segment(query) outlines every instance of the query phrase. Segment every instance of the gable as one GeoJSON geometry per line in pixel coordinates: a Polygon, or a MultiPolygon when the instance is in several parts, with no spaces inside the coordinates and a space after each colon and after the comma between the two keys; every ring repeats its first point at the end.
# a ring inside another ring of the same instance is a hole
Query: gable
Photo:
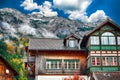
{"type": "Polygon", "coordinates": [[[116,36],[120,36],[120,27],[114,23],[114,22],[110,20],[107,20],[98,26],[93,30],[91,32],[84,36],[81,44],[81,45],[84,49],[89,41],[90,37],[91,36],[96,36],[100,37],[104,32],[110,32],[114,34],[116,36]]]}
{"type": "Polygon", "coordinates": [[[109,33],[109,31],[115,33],[117,32],[119,36],[120,32],[118,31],[120,31],[120,27],[113,22],[113,21],[108,20],[104,22],[98,26],[86,36],[88,37],[92,35],[98,35],[104,32],[108,31],[109,33]]]}

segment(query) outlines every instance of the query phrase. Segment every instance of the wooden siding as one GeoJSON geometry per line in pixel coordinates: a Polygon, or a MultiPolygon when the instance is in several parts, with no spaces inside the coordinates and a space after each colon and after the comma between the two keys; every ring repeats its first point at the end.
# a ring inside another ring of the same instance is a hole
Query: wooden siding
{"type": "Polygon", "coordinates": [[[7,67],[5,63],[4,64],[0,58],[0,80],[14,80],[14,75],[12,71],[7,67]],[[9,70],[8,74],[7,72],[6,74],[6,70],[9,70]]]}
{"type": "Polygon", "coordinates": [[[85,52],[79,51],[38,51],[40,52],[36,53],[36,61],[35,66],[36,64],[36,70],[35,71],[36,73],[35,74],[73,74],[77,72],[77,73],[81,74],[85,74],[86,72],[87,60],[86,62],[87,56],[86,54],[85,56],[85,52]],[[46,64],[46,59],[63,59],[61,60],[66,59],[76,59],[80,60],[80,69],[78,70],[64,70],[64,73],[63,72],[62,70],[46,70],[46,66],[45,62],[46,64]]]}

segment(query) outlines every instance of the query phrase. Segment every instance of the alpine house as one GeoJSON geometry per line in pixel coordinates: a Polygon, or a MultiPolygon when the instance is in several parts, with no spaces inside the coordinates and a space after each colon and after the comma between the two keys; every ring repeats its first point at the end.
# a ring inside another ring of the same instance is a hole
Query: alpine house
{"type": "MultiPolygon", "coordinates": [[[[78,36],[75,34],[71,34],[64,39],[44,38],[33,38],[29,40],[29,44],[27,52],[29,53],[28,57],[25,58],[26,67],[28,71],[29,80],[33,78],[34,79],[35,77],[35,80],[63,80],[69,77],[74,77],[75,74],[80,75],[78,76],[82,77],[82,80],[103,80],[105,77],[106,79],[111,77],[111,80],[113,80],[114,76],[120,74],[120,29],[115,23],[110,20],[107,20],[101,24],[89,33],[87,34],[82,38],[78,36]],[[101,78],[101,79],[99,78],[100,76],[101,78]],[[100,75],[97,74],[102,74],[100,75]]],[[[118,80],[120,79],[119,75],[117,79],[114,80],[118,80]]]]}

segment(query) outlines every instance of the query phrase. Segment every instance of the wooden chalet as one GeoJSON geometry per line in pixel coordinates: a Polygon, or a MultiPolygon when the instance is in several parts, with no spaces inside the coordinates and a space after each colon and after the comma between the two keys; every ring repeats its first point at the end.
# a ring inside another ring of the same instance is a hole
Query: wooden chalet
{"type": "Polygon", "coordinates": [[[10,64],[6,61],[4,57],[0,55],[0,80],[14,80],[14,77],[17,76],[18,76],[18,75],[17,71],[12,68],[10,64]]]}
{"type": "MultiPolygon", "coordinates": [[[[112,72],[119,72],[120,70],[120,27],[110,20],[106,20],[106,21],[99,25],[93,30],[82,38],[80,38],[74,34],[69,35],[69,36],[64,39],[59,39],[45,38],[35,39],[37,38],[30,39],[29,44],[28,50],[29,56],[25,59],[26,65],[28,72],[29,75],[33,75],[34,76],[36,80],[63,80],[64,77],[69,75],[70,76],[74,74],[79,74],[82,76],[84,76],[84,80],[100,80],[97,75],[102,73],[102,72],[106,73],[110,72],[110,75],[113,77],[114,73],[111,73],[112,72]],[[86,76],[90,76],[89,78],[86,76]]],[[[114,80],[119,80],[118,76],[120,76],[120,75],[115,73],[115,75],[118,77],[114,80]]],[[[109,78],[103,79],[100,79],[102,80],[106,80],[109,78]]]]}
{"type": "MultiPolygon", "coordinates": [[[[28,51],[29,55],[28,60],[26,57],[26,65],[28,69],[28,74],[32,76],[36,76],[36,80],[41,80],[41,77],[46,76],[55,75],[59,77],[68,75],[67,76],[76,74],[85,75],[86,75],[87,63],[86,59],[87,57],[87,53],[86,55],[85,50],[80,48],[81,39],[77,36],[74,34],[72,34],[70,35],[64,39],[57,39],[49,38],[45,38],[35,39],[37,38],[30,39],[29,44],[28,51]],[[39,79],[37,79],[38,78],[39,76],[39,79]]],[[[55,79],[53,80],[57,80],[59,79],[55,79]]]]}
{"type": "MultiPolygon", "coordinates": [[[[108,20],[104,22],[97,27],[91,32],[84,37],[84,41],[82,41],[82,44],[85,49],[86,47],[87,54],[88,52],[87,63],[88,63],[87,66],[87,72],[91,75],[93,75],[94,72],[116,72],[120,71],[120,27],[110,20],[108,20]]],[[[108,80],[107,78],[105,79],[94,79],[97,80],[108,80]]],[[[120,80],[120,77],[119,78],[119,79],[114,79],[116,80],[120,80]]],[[[120,75],[118,73],[119,77],[120,75]]],[[[110,80],[112,80],[111,78],[110,80]]]]}

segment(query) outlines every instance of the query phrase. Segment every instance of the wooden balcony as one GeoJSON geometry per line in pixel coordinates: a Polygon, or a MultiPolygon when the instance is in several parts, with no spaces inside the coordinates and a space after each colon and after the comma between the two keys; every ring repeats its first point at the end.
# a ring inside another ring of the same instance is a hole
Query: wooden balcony
{"type": "Polygon", "coordinates": [[[35,57],[31,56],[29,57],[25,57],[24,60],[25,63],[30,62],[35,62],[35,57]]]}

